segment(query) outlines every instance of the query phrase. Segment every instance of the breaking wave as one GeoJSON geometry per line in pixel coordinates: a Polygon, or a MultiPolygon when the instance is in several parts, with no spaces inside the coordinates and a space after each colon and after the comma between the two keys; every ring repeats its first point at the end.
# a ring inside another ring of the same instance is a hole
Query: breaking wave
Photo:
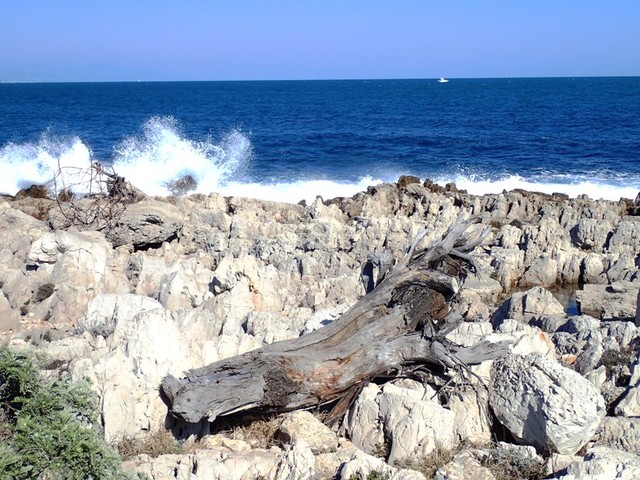
{"type": "MultiPolygon", "coordinates": [[[[253,146],[248,134],[238,129],[231,129],[219,138],[207,137],[201,140],[190,139],[182,130],[178,122],[173,117],[153,117],[143,124],[139,133],[126,138],[114,147],[112,157],[103,163],[112,165],[114,170],[147,194],[164,196],[173,194],[208,193],[216,192],[226,196],[238,196],[293,203],[303,200],[309,202],[320,196],[325,199],[351,196],[383,181],[395,181],[400,175],[412,172],[386,171],[383,176],[368,174],[366,165],[362,165],[362,172],[348,181],[338,178],[315,179],[307,177],[302,164],[299,178],[274,181],[266,180],[256,181],[256,175],[252,176],[247,173],[255,159],[253,146]]],[[[81,173],[87,170],[95,159],[89,146],[76,136],[55,136],[46,131],[37,141],[23,144],[8,143],[0,148],[0,193],[14,194],[19,190],[35,184],[49,184],[56,172],[65,171],[64,183],[74,186],[73,191],[80,195],[90,189],[81,173]]],[[[563,193],[573,197],[586,193],[592,198],[614,200],[635,197],[640,189],[640,177],[613,178],[604,174],[583,176],[551,175],[527,178],[517,175],[505,175],[500,178],[482,178],[477,175],[427,170],[421,172],[423,179],[425,175],[442,185],[451,182],[473,194],[497,193],[517,189],[547,193],[563,193]]]]}

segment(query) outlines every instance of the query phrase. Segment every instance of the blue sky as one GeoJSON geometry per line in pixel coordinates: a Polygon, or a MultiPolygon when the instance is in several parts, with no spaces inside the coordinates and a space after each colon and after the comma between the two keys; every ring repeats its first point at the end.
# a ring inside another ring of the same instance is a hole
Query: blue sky
{"type": "Polygon", "coordinates": [[[576,76],[640,75],[640,1],[548,0],[526,1],[432,0],[326,0],[313,2],[301,0],[173,0],[0,0],[0,81],[208,80],[386,78],[576,76]]]}

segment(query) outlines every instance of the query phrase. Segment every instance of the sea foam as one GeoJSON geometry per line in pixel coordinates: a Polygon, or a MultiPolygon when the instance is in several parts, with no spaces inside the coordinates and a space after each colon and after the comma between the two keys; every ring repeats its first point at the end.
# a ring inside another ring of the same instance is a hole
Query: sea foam
{"type": "MultiPolygon", "coordinates": [[[[363,175],[351,181],[332,179],[294,179],[283,181],[257,181],[246,174],[254,157],[254,151],[249,135],[238,129],[232,129],[219,138],[189,139],[173,117],[153,117],[143,124],[140,132],[125,139],[116,146],[109,162],[115,172],[149,195],[164,196],[179,193],[219,193],[226,196],[237,196],[292,203],[304,200],[311,203],[318,195],[325,199],[351,196],[383,181],[395,181],[400,175],[413,173],[400,171],[386,172],[383,179],[366,173],[366,166],[362,165],[363,175]]],[[[77,194],[84,194],[96,188],[87,184],[87,172],[94,160],[91,149],[78,137],[56,137],[45,132],[36,142],[21,144],[9,143],[0,148],[0,193],[14,194],[19,190],[34,184],[48,184],[51,188],[53,176],[62,171],[65,175],[56,179],[58,189],[68,186],[77,194]]],[[[618,200],[622,197],[634,199],[640,189],[640,178],[613,179],[603,175],[576,177],[550,175],[527,179],[517,175],[506,175],[500,178],[483,178],[477,175],[422,171],[441,186],[453,181],[459,188],[478,195],[519,189],[547,193],[563,193],[573,197],[586,194],[595,199],[618,200]]]]}
{"type": "MultiPolygon", "coordinates": [[[[85,185],[87,192],[91,187],[85,180],[83,173],[91,163],[91,151],[78,137],[53,137],[46,132],[34,143],[19,144],[9,143],[0,148],[0,193],[14,194],[21,189],[34,185],[45,185],[52,187],[52,181],[55,175],[60,172],[67,172],[62,176],[58,177],[59,189],[76,184],[85,185]]],[[[75,193],[86,193],[77,189],[75,193]]]]}
{"type": "Polygon", "coordinates": [[[628,179],[624,182],[616,182],[610,178],[594,176],[590,177],[578,177],[570,178],[563,175],[562,179],[551,176],[547,179],[526,179],[518,175],[507,175],[494,180],[482,179],[475,176],[452,175],[437,177],[433,180],[443,185],[451,182],[455,183],[457,188],[466,190],[471,194],[477,195],[494,194],[517,189],[548,194],[559,193],[565,194],[572,198],[585,194],[594,199],[602,199],[616,201],[622,198],[634,199],[640,190],[640,179],[628,179]]]}

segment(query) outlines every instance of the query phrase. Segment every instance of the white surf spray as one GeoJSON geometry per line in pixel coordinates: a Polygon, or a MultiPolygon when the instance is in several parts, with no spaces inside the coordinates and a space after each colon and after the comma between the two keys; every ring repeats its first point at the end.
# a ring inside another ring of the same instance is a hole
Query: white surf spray
{"type": "MultiPolygon", "coordinates": [[[[378,177],[364,174],[359,178],[351,181],[308,179],[303,180],[263,181],[248,180],[243,174],[255,156],[249,136],[236,128],[216,139],[208,137],[203,140],[193,140],[183,133],[178,122],[171,117],[153,117],[143,124],[140,133],[127,138],[114,148],[113,170],[147,194],[164,196],[179,193],[219,193],[223,195],[292,203],[304,200],[311,203],[318,196],[324,198],[349,197],[383,181],[396,181],[403,172],[396,166],[397,171],[377,171],[378,177]]],[[[55,137],[45,132],[36,142],[22,144],[8,143],[0,148],[0,193],[12,194],[34,184],[50,184],[56,172],[65,171],[65,176],[57,187],[69,186],[77,194],[87,193],[91,186],[87,184],[87,173],[93,160],[91,149],[77,137],[55,137]]],[[[527,178],[517,175],[507,175],[497,179],[453,172],[449,174],[422,172],[442,186],[453,181],[459,188],[478,195],[519,189],[547,193],[563,193],[573,197],[586,193],[592,199],[606,199],[616,201],[623,197],[634,199],[640,189],[640,177],[625,175],[615,178],[602,173],[586,174],[580,176],[554,175],[527,178]]]]}
{"type": "Polygon", "coordinates": [[[164,196],[179,192],[208,194],[214,192],[227,196],[249,197],[264,200],[294,203],[304,200],[311,203],[318,195],[325,199],[352,195],[382,181],[367,176],[355,182],[339,182],[328,180],[293,180],[286,182],[259,183],[245,180],[242,174],[254,156],[252,145],[247,135],[239,130],[231,130],[218,141],[210,138],[203,141],[189,140],[181,131],[179,125],[172,117],[153,117],[143,125],[141,135],[128,138],[115,149],[113,168],[118,174],[123,176],[147,194],[164,196]]]}
{"type": "Polygon", "coordinates": [[[494,194],[517,189],[548,194],[561,193],[573,198],[585,194],[594,199],[602,199],[616,201],[622,198],[634,199],[640,190],[640,178],[628,178],[622,181],[600,176],[590,176],[575,177],[563,176],[562,181],[556,181],[552,177],[547,181],[526,179],[518,175],[512,175],[494,180],[486,180],[473,176],[454,175],[437,177],[433,180],[442,185],[451,182],[455,183],[457,188],[466,190],[471,194],[477,195],[494,194]]]}
{"type": "Polygon", "coordinates": [[[230,131],[217,143],[209,139],[202,141],[189,140],[181,134],[178,123],[171,117],[154,117],[144,123],[142,135],[131,137],[122,142],[115,150],[113,165],[115,171],[129,180],[137,187],[149,195],[169,195],[176,192],[175,184],[191,184],[186,193],[209,193],[217,190],[247,165],[253,155],[251,143],[247,136],[237,130],[230,131]]]}
{"type": "Polygon", "coordinates": [[[37,142],[21,144],[9,143],[0,148],[0,193],[14,194],[21,189],[34,185],[46,185],[53,190],[52,179],[57,175],[58,189],[70,188],[79,194],[86,193],[80,186],[85,184],[87,192],[90,187],[87,182],[85,175],[91,163],[91,151],[79,138],[75,137],[62,138],[52,137],[45,132],[37,142]]]}

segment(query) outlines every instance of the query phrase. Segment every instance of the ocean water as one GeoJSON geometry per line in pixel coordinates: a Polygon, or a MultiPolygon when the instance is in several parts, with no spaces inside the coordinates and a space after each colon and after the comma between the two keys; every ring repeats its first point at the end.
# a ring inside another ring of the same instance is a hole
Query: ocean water
{"type": "Polygon", "coordinates": [[[0,84],[0,192],[14,194],[22,187],[49,182],[60,167],[65,171],[87,168],[94,160],[108,165],[151,196],[171,194],[174,181],[187,177],[195,180],[194,192],[246,196],[292,202],[351,195],[376,183],[395,180],[401,175],[413,175],[443,184],[453,182],[472,193],[481,194],[519,188],[611,199],[634,198],[640,190],[640,77],[612,78],[460,79],[438,84],[436,79],[319,81],[75,83],[29,84],[0,84]]]}

